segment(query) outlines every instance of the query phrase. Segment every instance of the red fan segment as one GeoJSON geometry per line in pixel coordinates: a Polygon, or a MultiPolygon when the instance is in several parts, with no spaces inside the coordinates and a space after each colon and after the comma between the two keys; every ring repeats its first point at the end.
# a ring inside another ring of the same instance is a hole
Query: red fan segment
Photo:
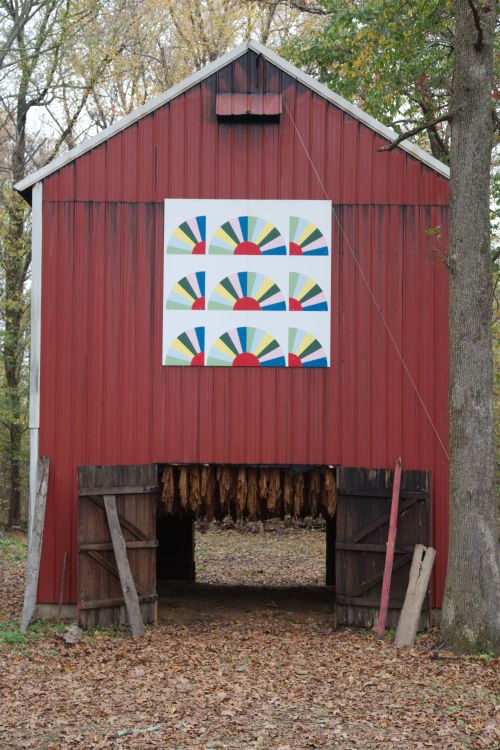
{"type": "Polygon", "coordinates": [[[260,362],[258,357],[254,354],[249,352],[244,352],[237,355],[232,362],[232,366],[239,366],[243,367],[256,366],[260,366],[260,362]]]}
{"type": "Polygon", "coordinates": [[[261,255],[261,249],[257,244],[250,241],[243,241],[236,246],[234,253],[236,255],[261,255]]]}
{"type": "Polygon", "coordinates": [[[290,255],[295,255],[295,256],[304,254],[303,253],[302,248],[296,243],[292,241],[290,241],[289,246],[289,251],[290,255]]]}
{"type": "Polygon", "coordinates": [[[205,297],[200,297],[196,299],[195,299],[192,305],[192,310],[204,310],[205,308],[205,297]]]}
{"type": "Polygon", "coordinates": [[[190,365],[193,366],[204,366],[204,352],[200,352],[200,353],[195,354],[192,359],[190,365]]]}
{"type": "Polygon", "coordinates": [[[288,366],[291,367],[302,367],[302,362],[300,358],[300,357],[293,353],[289,353],[288,356],[288,366]]]}
{"type": "Polygon", "coordinates": [[[234,304],[233,309],[243,311],[260,311],[261,307],[258,301],[251,297],[242,297],[244,298],[237,299],[234,304]]]}

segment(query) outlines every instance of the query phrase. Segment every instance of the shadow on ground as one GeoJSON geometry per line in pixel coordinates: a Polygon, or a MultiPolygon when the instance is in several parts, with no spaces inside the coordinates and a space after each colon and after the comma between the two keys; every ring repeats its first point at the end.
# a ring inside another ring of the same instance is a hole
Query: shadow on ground
{"type": "Polygon", "coordinates": [[[335,628],[335,614],[334,591],[331,587],[321,586],[274,586],[224,585],[175,581],[159,581],[158,586],[159,601],[158,606],[158,624],[180,624],[185,625],[198,622],[227,622],[251,620],[262,616],[294,623],[320,623],[335,628]]]}

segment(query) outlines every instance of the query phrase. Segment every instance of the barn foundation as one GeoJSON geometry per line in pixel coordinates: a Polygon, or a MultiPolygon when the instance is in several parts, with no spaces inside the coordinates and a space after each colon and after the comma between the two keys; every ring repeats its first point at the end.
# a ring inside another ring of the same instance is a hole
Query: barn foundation
{"type": "Polygon", "coordinates": [[[335,564],[335,549],[336,527],[336,515],[332,518],[328,518],[326,522],[326,569],[325,582],[327,586],[335,586],[336,582],[335,575],[336,577],[335,564]]]}

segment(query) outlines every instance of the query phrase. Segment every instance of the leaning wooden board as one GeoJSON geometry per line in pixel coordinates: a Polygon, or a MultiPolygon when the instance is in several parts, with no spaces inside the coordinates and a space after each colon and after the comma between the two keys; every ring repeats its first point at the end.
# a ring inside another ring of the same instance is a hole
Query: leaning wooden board
{"type": "Polygon", "coordinates": [[[82,467],[78,468],[78,616],[80,627],[85,628],[125,623],[127,619],[121,585],[103,499],[103,495],[115,495],[120,526],[126,543],[128,560],[139,598],[142,618],[145,623],[155,623],[157,618],[156,565],[156,517],[158,498],[158,469],[155,465],[82,467]]]}

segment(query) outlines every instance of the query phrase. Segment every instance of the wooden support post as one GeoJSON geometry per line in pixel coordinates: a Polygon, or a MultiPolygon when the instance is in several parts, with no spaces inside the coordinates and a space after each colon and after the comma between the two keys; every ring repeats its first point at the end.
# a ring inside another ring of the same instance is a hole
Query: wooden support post
{"type": "Polygon", "coordinates": [[[399,506],[399,499],[402,467],[401,458],[397,458],[395,468],[394,479],[391,503],[391,508],[385,565],[382,585],[382,589],[377,631],[376,637],[380,640],[384,638],[388,609],[391,580],[397,527],[397,522],[399,506]]]}
{"type": "Polygon", "coordinates": [[[26,632],[35,611],[43,533],[50,464],[50,458],[42,457],[38,461],[35,505],[31,527],[29,543],[25,594],[21,622],[21,633],[26,632]]]}
{"type": "Polygon", "coordinates": [[[413,644],[416,637],[421,610],[426,594],[436,552],[432,547],[427,548],[421,544],[416,544],[410,572],[409,582],[402,611],[399,619],[394,642],[397,647],[413,644]]]}
{"type": "Polygon", "coordinates": [[[65,551],[63,561],[62,571],[61,576],[60,589],[59,600],[56,620],[59,622],[61,617],[62,606],[63,600],[65,583],[68,558],[68,553],[69,552],[65,551]]]}
{"type": "Polygon", "coordinates": [[[335,516],[327,518],[326,523],[326,586],[336,586],[335,554],[336,524],[336,514],[335,516]]]}
{"type": "Polygon", "coordinates": [[[137,592],[129,564],[126,545],[121,528],[116,507],[116,497],[113,495],[103,495],[104,504],[112,541],[113,547],[128,618],[133,637],[138,637],[144,635],[144,625],[137,592]]]}

